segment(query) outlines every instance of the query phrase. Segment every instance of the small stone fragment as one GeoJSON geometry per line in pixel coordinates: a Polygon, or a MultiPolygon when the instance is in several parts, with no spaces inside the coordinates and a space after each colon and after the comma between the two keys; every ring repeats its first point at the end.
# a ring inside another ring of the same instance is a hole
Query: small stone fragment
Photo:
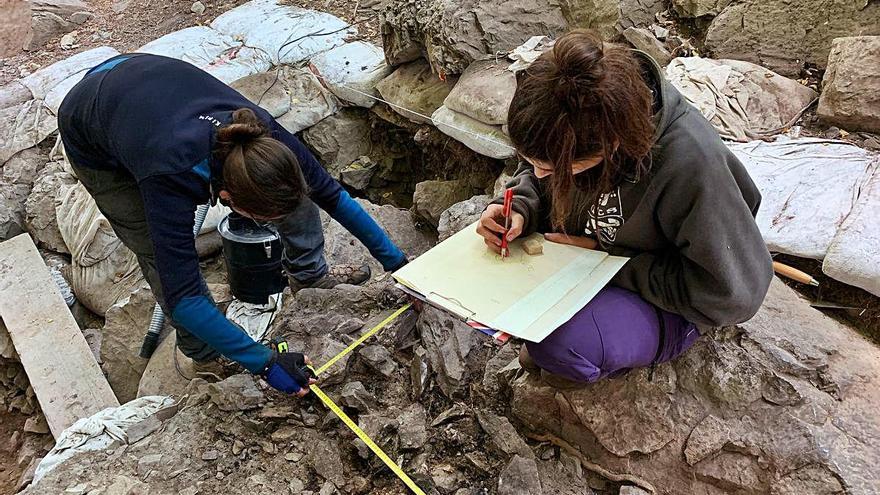
{"type": "Polygon", "coordinates": [[[204,13],[206,9],[205,5],[200,1],[196,1],[192,4],[191,8],[191,12],[197,14],[195,15],[200,15],[204,13]]]}
{"type": "Polygon", "coordinates": [[[41,434],[45,434],[49,433],[48,423],[43,415],[29,417],[26,421],[24,425],[24,431],[34,433],[41,434]]]}
{"type": "Polygon", "coordinates": [[[219,457],[219,452],[216,450],[213,449],[205,451],[202,455],[202,460],[209,461],[217,460],[219,457]]]}
{"type": "Polygon", "coordinates": [[[497,492],[498,495],[517,495],[527,493],[531,495],[542,495],[543,492],[540,484],[536,461],[515,455],[499,476],[497,492]]]}
{"type": "Polygon", "coordinates": [[[543,242],[539,239],[535,238],[531,238],[524,241],[522,245],[524,251],[528,254],[533,256],[538,255],[543,253],[543,242]]]}

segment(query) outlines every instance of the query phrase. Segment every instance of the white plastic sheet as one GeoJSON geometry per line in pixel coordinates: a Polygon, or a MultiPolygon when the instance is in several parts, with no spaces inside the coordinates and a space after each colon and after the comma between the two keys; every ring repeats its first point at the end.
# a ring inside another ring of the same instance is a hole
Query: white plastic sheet
{"type": "MultiPolygon", "coordinates": [[[[49,94],[67,79],[73,76],[81,77],[90,69],[104,61],[120,53],[111,47],[104,46],[82,52],[62,60],[35,72],[21,79],[21,83],[31,91],[36,99],[46,99],[49,94]]],[[[73,86],[73,84],[69,84],[68,89],[73,86]]]]}
{"type": "Polygon", "coordinates": [[[325,85],[340,99],[362,107],[369,108],[373,106],[376,100],[363,94],[378,96],[378,92],[375,87],[377,83],[388,75],[391,71],[385,61],[384,53],[382,49],[370,43],[362,41],[355,41],[332,49],[314,56],[310,61],[311,67],[322,79],[325,85]]]}
{"type": "Polygon", "coordinates": [[[509,139],[502,131],[502,127],[486,124],[454,111],[442,105],[432,114],[432,122],[440,131],[459,141],[475,152],[492,158],[501,159],[511,158],[516,153],[509,139]]]}
{"type": "Polygon", "coordinates": [[[137,52],[167,56],[188,62],[204,70],[225,83],[229,83],[246,76],[268,70],[272,65],[270,57],[263,51],[244,45],[241,41],[205,26],[194,26],[170,33],[142,46],[137,52]]]}
{"type": "Polygon", "coordinates": [[[235,299],[228,305],[226,312],[226,317],[231,321],[241,326],[252,339],[259,341],[263,339],[282,304],[282,300],[283,292],[278,294],[270,295],[268,303],[263,305],[248,303],[235,299]]]}
{"type": "Polygon", "coordinates": [[[252,0],[219,16],[211,23],[211,27],[219,32],[243,41],[245,45],[259,50],[275,64],[292,64],[308,59],[316,54],[343,44],[347,38],[356,34],[357,30],[333,15],[288,5],[280,5],[274,0],[252,0]]]}
{"type": "Polygon", "coordinates": [[[54,448],[45,456],[38,466],[34,475],[33,483],[35,484],[47,474],[63,462],[78,453],[102,450],[109,447],[114,442],[129,443],[128,430],[162,409],[173,405],[174,401],[171,397],[161,396],[146,396],[131,401],[118,407],[105,409],[87,418],[81,418],[61,433],[54,448]]]}
{"type": "Polygon", "coordinates": [[[762,195],[762,203],[756,219],[770,251],[823,260],[839,228],[851,211],[868,180],[878,167],[876,156],[856,146],[844,142],[807,138],[794,140],[780,138],[774,142],[730,143],[729,147],[744,164],[762,195]]]}

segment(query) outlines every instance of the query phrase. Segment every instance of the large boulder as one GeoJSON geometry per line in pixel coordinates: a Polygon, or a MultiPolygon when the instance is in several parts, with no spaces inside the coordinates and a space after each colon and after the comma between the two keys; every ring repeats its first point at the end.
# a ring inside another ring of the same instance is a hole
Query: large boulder
{"type": "Polygon", "coordinates": [[[373,147],[371,140],[371,126],[366,111],[358,108],[343,109],[336,114],[328,117],[302,132],[304,140],[315,153],[321,163],[334,178],[339,179],[342,171],[360,157],[369,154],[373,147]]]}
{"type": "Polygon", "coordinates": [[[438,228],[439,240],[442,241],[458,232],[478,220],[483,212],[491,201],[491,197],[487,195],[479,195],[457,203],[453,205],[442,213],[439,220],[438,228]]]}
{"type": "Polygon", "coordinates": [[[779,0],[747,0],[730,4],[710,24],[706,37],[706,47],[718,58],[728,58],[748,61],[764,65],[784,75],[796,76],[805,62],[824,68],[834,37],[880,34],[880,4],[875,2],[853,1],[824,2],[820,7],[814,2],[779,0]]]}
{"type": "Polygon", "coordinates": [[[393,110],[408,119],[418,123],[430,123],[432,113],[439,108],[455,84],[456,78],[449,78],[444,81],[433,73],[428,63],[421,59],[401,66],[377,84],[377,89],[383,99],[389,102],[393,110]]]}
{"type": "Polygon", "coordinates": [[[502,125],[507,123],[507,116],[509,107],[516,89],[516,81],[515,74],[507,69],[509,64],[505,58],[499,61],[487,60],[474,62],[466,69],[455,86],[444,101],[444,105],[448,108],[490,125],[502,125]]]}
{"type": "Polygon", "coordinates": [[[43,48],[47,41],[62,35],[75,29],[93,17],[87,4],[80,0],[30,0],[32,13],[30,34],[18,41],[24,40],[24,50],[37,50],[43,48]]]}
{"type": "Polygon", "coordinates": [[[56,207],[60,199],[61,189],[76,183],[76,179],[70,174],[64,171],[61,162],[51,162],[43,168],[35,182],[25,203],[25,218],[27,231],[39,245],[53,251],[61,253],[70,253],[58,226],[56,207]]]}
{"type": "Polygon", "coordinates": [[[426,56],[435,72],[443,74],[461,74],[471,62],[511,50],[535,35],[559,36],[574,27],[593,28],[606,37],[613,37],[620,28],[652,21],[654,9],[663,10],[659,2],[634,0],[623,2],[619,0],[506,0],[449,2],[444,0],[394,0],[387,3],[381,15],[381,31],[386,57],[390,64],[397,65],[426,56]]]}
{"type": "Polygon", "coordinates": [[[413,200],[415,212],[435,226],[438,225],[442,213],[453,205],[472,197],[474,191],[467,180],[430,180],[416,184],[413,200]]]}
{"type": "Polygon", "coordinates": [[[880,36],[859,36],[855,37],[838,38],[833,41],[826,72],[823,79],[823,89],[817,112],[820,118],[829,123],[849,129],[880,133],[880,59],[880,36]]]}
{"type": "Polygon", "coordinates": [[[672,5],[675,12],[683,17],[692,18],[707,16],[714,16],[718,14],[731,3],[731,0],[673,0],[672,5]]]}
{"type": "Polygon", "coordinates": [[[3,0],[0,3],[0,58],[10,57],[18,53],[22,48],[22,40],[26,39],[30,36],[31,24],[31,3],[26,1],[14,0],[3,0]]]}
{"type": "Polygon", "coordinates": [[[555,390],[533,374],[526,374],[513,381],[512,410],[528,429],[561,437],[579,448],[592,461],[613,472],[633,474],[650,483],[661,493],[834,493],[871,494],[880,490],[880,481],[874,467],[880,459],[880,419],[875,413],[880,396],[880,351],[853,330],[821,314],[779,280],[774,280],[763,306],[754,318],[738,326],[709,332],[678,360],[658,366],[651,381],[645,369],[576,390],[555,390]]]}
{"type": "Polygon", "coordinates": [[[339,99],[361,107],[370,108],[375,104],[378,93],[375,87],[378,82],[390,73],[390,67],[386,64],[382,49],[368,42],[362,41],[354,41],[321,53],[310,59],[310,69],[318,75],[322,81],[339,99]]]}

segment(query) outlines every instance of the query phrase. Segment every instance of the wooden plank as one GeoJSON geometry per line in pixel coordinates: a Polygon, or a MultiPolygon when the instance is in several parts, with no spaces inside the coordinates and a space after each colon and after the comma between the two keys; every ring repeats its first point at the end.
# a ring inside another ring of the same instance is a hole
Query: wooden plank
{"type": "Polygon", "coordinates": [[[0,314],[8,330],[52,433],[56,437],[78,419],[89,416],[105,408],[119,406],[118,402],[51,276],[49,271],[29,235],[22,234],[0,244],[0,314]]]}

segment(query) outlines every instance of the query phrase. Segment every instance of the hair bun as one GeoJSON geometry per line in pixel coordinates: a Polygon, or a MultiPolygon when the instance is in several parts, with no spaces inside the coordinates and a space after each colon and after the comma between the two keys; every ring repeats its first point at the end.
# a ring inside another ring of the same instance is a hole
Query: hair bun
{"type": "Polygon", "coordinates": [[[268,135],[268,130],[251,109],[247,108],[242,108],[233,112],[231,123],[219,129],[217,135],[219,141],[239,145],[245,144],[255,139],[268,135]]]}

